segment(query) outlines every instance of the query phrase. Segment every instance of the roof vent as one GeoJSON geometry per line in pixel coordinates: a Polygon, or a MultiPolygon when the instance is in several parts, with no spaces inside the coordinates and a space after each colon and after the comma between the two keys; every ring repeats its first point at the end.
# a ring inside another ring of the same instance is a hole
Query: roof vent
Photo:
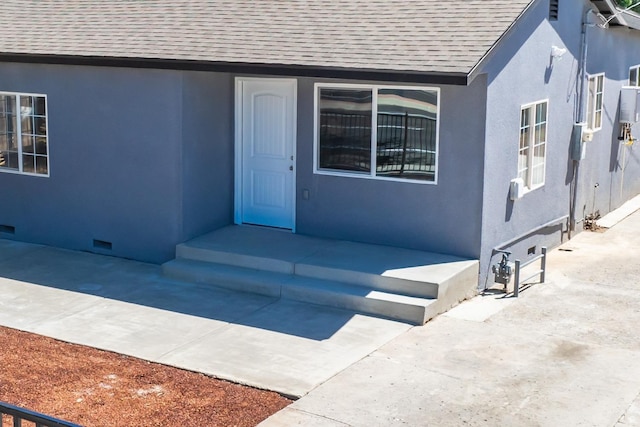
{"type": "Polygon", "coordinates": [[[549,11],[549,20],[552,21],[556,21],[558,20],[559,0],[550,0],[549,11]]]}

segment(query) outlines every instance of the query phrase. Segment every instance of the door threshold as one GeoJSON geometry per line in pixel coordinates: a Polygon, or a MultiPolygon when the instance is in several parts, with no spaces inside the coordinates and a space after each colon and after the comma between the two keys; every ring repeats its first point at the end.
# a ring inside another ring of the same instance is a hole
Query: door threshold
{"type": "Polygon", "coordinates": [[[244,223],[240,224],[236,224],[243,227],[253,228],[266,229],[275,231],[288,232],[293,234],[294,232],[292,228],[288,228],[271,226],[258,224],[244,223]]]}

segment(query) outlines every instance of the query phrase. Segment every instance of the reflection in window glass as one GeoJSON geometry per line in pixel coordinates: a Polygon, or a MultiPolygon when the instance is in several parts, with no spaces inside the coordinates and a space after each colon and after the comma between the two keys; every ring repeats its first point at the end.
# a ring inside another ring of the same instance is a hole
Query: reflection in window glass
{"type": "Polygon", "coordinates": [[[603,73],[598,75],[590,76],[588,81],[587,120],[587,125],[590,130],[599,130],[602,126],[603,91],[604,81],[604,77],[603,73]]]}
{"type": "Polygon", "coordinates": [[[0,97],[0,121],[2,121],[2,125],[0,125],[0,170],[5,169],[18,170],[18,145],[16,139],[17,126],[16,109],[16,97],[13,95],[6,95],[2,94],[0,97]]]}
{"type": "Polygon", "coordinates": [[[525,183],[525,184],[529,182],[529,149],[531,137],[531,132],[530,119],[532,107],[528,107],[521,110],[520,138],[518,164],[518,177],[522,179],[525,183]]]}
{"type": "Polygon", "coordinates": [[[46,97],[42,96],[4,93],[0,93],[0,170],[11,170],[26,173],[48,175],[48,150],[46,108],[46,97]]]}
{"type": "Polygon", "coordinates": [[[435,177],[437,125],[437,93],[420,90],[388,89],[380,89],[378,93],[377,114],[377,134],[376,175],[381,176],[434,181],[435,177]]]}
{"type": "Polygon", "coordinates": [[[322,88],[320,92],[319,107],[320,111],[319,142],[319,168],[328,169],[361,172],[367,172],[371,171],[372,94],[371,90],[356,90],[328,89],[322,88]]]}
{"type": "Polygon", "coordinates": [[[541,186],[544,182],[546,155],[548,104],[544,101],[531,105],[521,107],[520,135],[518,157],[518,177],[521,178],[529,189],[541,186]]]}
{"type": "Polygon", "coordinates": [[[438,91],[425,89],[381,87],[359,89],[346,88],[320,87],[318,92],[319,120],[317,141],[318,169],[353,172],[372,177],[418,180],[435,182],[436,174],[438,128],[437,123],[438,101],[438,91]]]}

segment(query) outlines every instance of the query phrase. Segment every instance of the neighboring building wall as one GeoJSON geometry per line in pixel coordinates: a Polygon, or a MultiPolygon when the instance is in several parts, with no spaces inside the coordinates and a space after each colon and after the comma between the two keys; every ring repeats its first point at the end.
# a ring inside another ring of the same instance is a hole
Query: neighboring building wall
{"type": "MultiPolygon", "coordinates": [[[[594,74],[605,72],[604,87],[604,102],[602,130],[595,132],[592,143],[587,143],[585,159],[581,161],[578,184],[577,219],[580,220],[586,216],[597,213],[603,215],[618,207],[632,197],[640,193],[640,145],[636,144],[628,146],[618,140],[621,128],[618,122],[619,116],[619,103],[621,87],[628,85],[629,67],[640,64],[640,30],[616,27],[605,29],[591,26],[588,30],[588,51],[587,72],[594,74]]],[[[633,128],[635,138],[640,138],[640,124],[636,124],[633,128]]]]}
{"type": "Polygon", "coordinates": [[[482,164],[484,141],[486,82],[480,77],[469,87],[441,86],[440,111],[440,130],[437,184],[404,183],[358,178],[313,174],[314,120],[314,83],[318,80],[299,78],[298,83],[297,200],[297,233],[446,253],[475,258],[479,257],[483,173],[482,164]],[[309,199],[305,200],[302,196],[304,190],[309,190],[309,199]]]}
{"type": "Polygon", "coordinates": [[[182,94],[180,73],[168,71],[4,63],[0,65],[0,90],[48,94],[49,151],[50,177],[38,177],[0,172],[1,224],[15,227],[15,234],[0,233],[0,237],[157,262],[172,258],[174,245],[182,236],[179,207],[181,203],[181,113],[182,94]],[[94,239],[112,243],[112,251],[94,247],[94,239]]]}
{"type": "MultiPolygon", "coordinates": [[[[567,237],[567,220],[559,221],[557,225],[535,231],[540,226],[570,213],[573,162],[570,155],[572,126],[579,118],[578,92],[580,85],[579,73],[582,21],[589,2],[578,0],[560,2],[559,21],[548,22],[549,1],[542,0],[535,3],[516,24],[510,33],[497,47],[482,71],[488,74],[487,147],[485,154],[485,184],[480,287],[494,283],[489,267],[500,259],[491,250],[504,242],[509,242],[507,248],[513,252],[511,259],[526,260],[528,248],[557,245],[567,237]],[[547,99],[549,103],[545,185],[526,194],[516,202],[509,201],[509,182],[518,175],[518,151],[521,105],[547,99]],[[551,60],[551,49],[554,45],[568,50],[561,60],[551,60]],[[525,236],[517,241],[512,241],[516,236],[525,236]]],[[[623,201],[640,192],[638,180],[638,160],[627,152],[628,167],[625,171],[623,196],[616,187],[622,178],[621,170],[616,165],[622,153],[617,140],[617,116],[619,88],[628,77],[628,68],[633,62],[632,57],[639,58],[640,32],[627,30],[604,30],[597,27],[587,29],[589,36],[588,73],[606,72],[603,128],[595,134],[593,142],[587,143],[585,159],[580,162],[577,176],[576,233],[582,228],[581,219],[593,210],[594,185],[597,181],[595,209],[603,214],[619,206],[623,201]]]]}

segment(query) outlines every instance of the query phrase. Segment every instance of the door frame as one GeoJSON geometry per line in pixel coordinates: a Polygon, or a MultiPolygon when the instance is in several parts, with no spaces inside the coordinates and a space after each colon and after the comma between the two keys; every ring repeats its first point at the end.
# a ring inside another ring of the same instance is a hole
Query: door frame
{"type": "Polygon", "coordinates": [[[250,81],[286,82],[292,85],[293,89],[293,110],[292,125],[293,139],[292,143],[293,167],[291,203],[292,208],[291,217],[292,219],[291,230],[294,234],[296,230],[296,200],[297,154],[297,78],[241,77],[235,77],[235,115],[234,119],[235,125],[234,147],[235,157],[234,180],[234,223],[239,225],[243,223],[243,209],[242,196],[244,188],[243,185],[243,132],[243,97],[244,83],[250,81]]]}

